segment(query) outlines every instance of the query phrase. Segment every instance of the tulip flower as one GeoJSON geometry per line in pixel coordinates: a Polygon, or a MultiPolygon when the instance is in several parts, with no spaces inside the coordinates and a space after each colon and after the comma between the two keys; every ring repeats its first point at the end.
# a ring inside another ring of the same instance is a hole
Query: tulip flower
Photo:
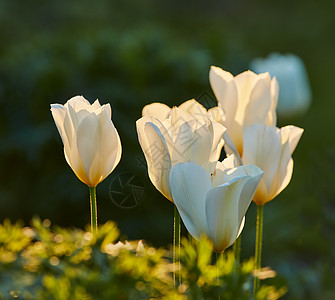
{"type": "Polygon", "coordinates": [[[183,221],[188,231],[195,239],[199,239],[203,235],[209,237],[213,244],[213,249],[217,252],[222,252],[231,245],[232,245],[242,231],[244,224],[244,218],[262,176],[263,171],[257,167],[252,165],[234,168],[231,164],[232,156],[221,162],[217,162],[213,173],[212,174],[200,165],[193,163],[183,163],[175,165],[171,170],[170,179],[173,198],[183,221]]]}
{"type": "Polygon", "coordinates": [[[212,166],[211,162],[218,160],[224,143],[222,137],[225,130],[224,126],[216,122],[210,120],[208,117],[195,119],[194,116],[186,112],[179,108],[173,108],[169,113],[169,118],[162,121],[156,118],[149,116],[143,117],[136,122],[138,138],[147,162],[149,176],[154,186],[168,199],[173,202],[170,186],[170,170],[176,164],[183,162],[193,162],[197,163],[206,169],[210,169],[212,166]]]}
{"type": "MultiPolygon", "coordinates": [[[[214,116],[220,117],[222,112],[219,108],[213,109],[207,112],[205,108],[193,99],[184,103],[177,108],[170,108],[164,104],[160,103],[154,103],[146,106],[143,110],[143,117],[136,122],[139,141],[147,161],[149,177],[156,188],[168,199],[173,202],[170,185],[170,171],[173,166],[182,162],[195,162],[207,169],[211,169],[214,161],[218,160],[224,143],[222,138],[225,128],[220,124],[210,119],[214,116]]],[[[176,266],[178,253],[180,251],[180,216],[175,206],[174,209],[174,217],[173,260],[176,266]]],[[[176,278],[176,271],[174,271],[174,279],[176,288],[181,280],[176,278]]]]}
{"type": "Polygon", "coordinates": [[[261,168],[264,172],[263,176],[254,198],[254,202],[258,205],[263,205],[276,197],[289,183],[293,172],[293,160],[291,156],[296,147],[303,132],[303,129],[293,126],[287,126],[280,128],[272,127],[262,124],[260,125],[251,125],[244,133],[243,138],[244,150],[242,160],[244,164],[254,164],[261,168]]]}
{"type": "MultiPolygon", "coordinates": [[[[206,108],[194,99],[191,99],[181,104],[178,108],[191,115],[195,118],[199,118],[203,120],[209,118],[213,121],[216,121],[222,123],[225,118],[224,114],[221,108],[217,107],[213,107],[207,111],[206,108]]],[[[168,119],[173,109],[165,104],[156,102],[145,106],[142,111],[142,116],[151,116],[156,118],[162,122],[167,119],[168,119]]]]}
{"type": "Polygon", "coordinates": [[[276,110],[278,95],[278,84],[275,78],[271,79],[269,73],[264,73],[258,75],[250,71],[243,72],[235,77],[230,73],[225,71],[220,68],[212,66],[210,72],[210,83],[214,93],[219,103],[225,114],[225,118],[222,123],[227,129],[226,135],[229,137],[226,139],[226,145],[225,149],[229,154],[233,152],[231,148],[236,148],[236,150],[242,157],[243,149],[243,131],[253,124],[265,124],[271,126],[276,126],[276,110]]]}
{"type": "Polygon", "coordinates": [[[258,73],[269,72],[272,76],[276,76],[280,87],[279,92],[279,97],[278,101],[277,112],[280,117],[293,117],[299,115],[301,115],[306,112],[310,105],[312,96],[306,69],[302,60],[302,59],[295,55],[291,54],[283,55],[276,53],[271,53],[268,57],[263,59],[259,58],[252,61],[250,65],[252,70],[258,73]]]}
{"type": "MultiPolygon", "coordinates": [[[[294,126],[285,126],[280,129],[275,127],[267,126],[264,124],[255,124],[246,129],[243,135],[243,142],[244,148],[242,160],[243,164],[254,164],[261,168],[264,172],[262,179],[256,192],[253,200],[257,205],[256,243],[255,254],[255,270],[261,269],[262,234],[263,228],[263,212],[264,204],[275,198],[289,183],[293,172],[293,160],[291,156],[296,147],[299,140],[304,130],[294,126]]],[[[256,294],[259,288],[259,279],[255,276],[254,283],[254,294],[256,294]]]]}
{"type": "MultiPolygon", "coordinates": [[[[109,104],[101,106],[97,99],[92,105],[82,96],[76,96],[67,101],[66,105],[56,104],[51,104],[51,112],[64,145],[64,153],[67,162],[80,180],[89,186],[90,190],[91,200],[95,202],[95,187],[112,172],[119,162],[121,157],[121,144],[119,136],[111,120],[111,108],[109,104]]],[[[93,215],[92,226],[97,227],[93,223],[96,222],[96,204],[93,203],[93,215]]]]}

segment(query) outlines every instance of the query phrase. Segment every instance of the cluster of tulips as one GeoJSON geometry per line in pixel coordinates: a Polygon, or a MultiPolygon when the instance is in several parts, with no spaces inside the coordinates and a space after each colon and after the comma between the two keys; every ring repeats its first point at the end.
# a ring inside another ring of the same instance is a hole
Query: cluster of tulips
{"type": "MultiPolygon", "coordinates": [[[[294,126],[276,127],[276,111],[279,87],[276,78],[272,78],[268,73],[256,74],[250,71],[244,72],[235,77],[228,72],[213,66],[210,70],[210,83],[219,105],[207,110],[194,99],[186,101],[178,107],[171,108],[161,103],[153,103],[143,108],[142,117],[136,123],[138,138],[147,162],[149,178],[158,191],[175,205],[175,222],[174,239],[175,263],[178,259],[178,248],[180,241],[180,217],[191,236],[196,239],[205,236],[210,239],[214,252],[223,252],[237,240],[242,231],[246,212],[253,200],[257,205],[257,219],[255,265],[255,270],[261,269],[261,251],[264,204],[275,198],[289,183],[293,170],[293,161],[291,156],[304,130],[294,126]],[[227,157],[220,163],[221,149],[224,148],[227,157]]],[[[66,160],[79,179],[89,186],[91,203],[91,224],[93,234],[97,229],[96,186],[112,172],[121,159],[121,144],[119,136],[111,120],[111,108],[109,104],[101,106],[98,99],[91,105],[82,95],[71,98],[65,105],[51,104],[51,111],[64,145],[64,151],[66,160]]],[[[259,281],[255,276],[254,293],[259,289],[259,281]]]]}

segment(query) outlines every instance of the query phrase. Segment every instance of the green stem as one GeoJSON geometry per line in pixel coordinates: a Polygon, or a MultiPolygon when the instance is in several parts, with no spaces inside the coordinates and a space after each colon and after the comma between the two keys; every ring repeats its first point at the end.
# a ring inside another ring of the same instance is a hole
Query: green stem
{"type": "MultiPolygon", "coordinates": [[[[220,282],[219,269],[220,268],[219,263],[220,253],[216,252],[215,251],[216,258],[217,274],[217,281],[219,286],[220,286],[220,282]]],[[[219,290],[218,299],[219,300],[220,300],[220,292],[219,290]]]]}
{"type": "MultiPolygon", "coordinates": [[[[261,268],[261,264],[262,246],[263,224],[263,211],[264,205],[257,205],[257,215],[256,236],[255,256],[255,260],[254,271],[258,272],[261,268]]],[[[255,274],[254,281],[254,298],[255,298],[260,286],[260,281],[258,277],[258,274],[255,274]]]]}
{"type": "Polygon", "coordinates": [[[235,261],[235,263],[236,271],[239,267],[240,261],[241,245],[241,234],[236,240],[233,246],[235,261]]]}
{"type": "Polygon", "coordinates": [[[173,253],[174,273],[174,284],[177,289],[181,282],[180,273],[178,270],[178,275],[176,269],[176,265],[180,271],[180,240],[181,230],[180,215],[175,205],[174,208],[174,228],[173,249],[173,253]]]}
{"type": "Polygon", "coordinates": [[[91,232],[94,234],[98,233],[97,232],[97,210],[96,193],[96,187],[89,187],[90,198],[91,216],[91,232]]]}

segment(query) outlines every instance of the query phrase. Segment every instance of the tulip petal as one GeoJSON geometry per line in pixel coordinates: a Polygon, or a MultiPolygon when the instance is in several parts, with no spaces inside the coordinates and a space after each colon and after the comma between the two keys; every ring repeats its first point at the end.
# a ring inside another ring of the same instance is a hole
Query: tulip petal
{"type": "Polygon", "coordinates": [[[162,122],[163,121],[168,118],[171,108],[165,104],[156,102],[158,103],[153,103],[145,106],[142,111],[142,115],[143,117],[147,116],[151,116],[156,118],[162,122]]]}
{"type": "Polygon", "coordinates": [[[170,174],[170,181],[173,198],[175,204],[188,231],[194,238],[199,239],[203,233],[207,236],[207,224],[205,212],[206,193],[211,189],[211,183],[210,176],[204,168],[196,164],[188,163],[181,163],[183,164],[178,164],[173,167],[170,174]]]}
{"type": "Polygon", "coordinates": [[[218,67],[212,66],[210,70],[210,81],[211,87],[217,99],[220,106],[224,112],[225,118],[223,125],[227,128],[227,133],[235,143],[238,148],[240,143],[236,140],[241,132],[241,125],[237,124],[235,120],[235,116],[237,111],[238,103],[238,92],[237,87],[235,83],[234,76],[230,73],[225,71],[218,67]]]}
{"type": "Polygon", "coordinates": [[[222,149],[222,148],[224,144],[223,134],[226,132],[226,128],[218,122],[212,121],[211,120],[209,128],[211,133],[212,139],[212,151],[209,160],[212,161],[217,161],[220,157],[222,149]]]}
{"type": "Polygon", "coordinates": [[[266,73],[258,75],[258,79],[254,86],[250,92],[249,101],[245,108],[246,114],[244,111],[244,115],[243,128],[245,129],[254,124],[260,124],[264,123],[267,118],[272,104],[271,89],[271,79],[270,74],[266,73]]]}
{"type": "Polygon", "coordinates": [[[76,158],[78,155],[76,146],[72,148],[73,140],[75,136],[73,132],[73,126],[70,119],[69,114],[65,106],[58,104],[52,104],[51,107],[52,114],[63,143],[64,147],[64,152],[65,158],[70,167],[76,172],[75,170],[82,168],[82,163],[77,160],[76,158]]]}
{"type": "Polygon", "coordinates": [[[212,182],[212,186],[215,187],[219,186],[227,182],[227,180],[225,180],[226,172],[227,174],[228,170],[233,169],[237,166],[237,162],[235,156],[232,154],[221,162],[217,161],[215,164],[214,170],[211,177],[212,182]]]}
{"type": "Polygon", "coordinates": [[[279,166],[282,149],[280,139],[277,134],[277,130],[275,127],[271,127],[261,124],[251,126],[243,133],[244,146],[243,157],[242,159],[244,164],[252,164],[257,166],[263,170],[264,174],[257,191],[254,199],[257,204],[265,203],[267,200],[271,192],[271,187],[275,176],[279,166]]]}
{"type": "Polygon", "coordinates": [[[281,128],[280,130],[282,139],[282,144],[288,142],[290,147],[290,153],[291,155],[294,151],[299,141],[304,130],[301,128],[295,126],[289,125],[291,126],[286,126],[281,128]]]}
{"type": "Polygon", "coordinates": [[[238,162],[236,156],[233,154],[225,158],[222,162],[218,162],[218,168],[220,168],[222,170],[230,169],[235,168],[238,166],[238,162]]]}
{"type": "Polygon", "coordinates": [[[238,232],[236,240],[238,238],[242,232],[243,229],[245,224],[245,217],[243,217],[240,227],[238,232]]]}
{"type": "Polygon", "coordinates": [[[234,143],[228,134],[228,130],[225,132],[224,132],[223,136],[225,143],[224,145],[226,154],[229,155],[230,155],[234,154],[236,158],[239,165],[242,165],[242,160],[239,152],[236,147],[234,143]]]}
{"type": "Polygon", "coordinates": [[[91,164],[89,175],[89,179],[92,184],[96,185],[106,178],[115,168],[119,162],[121,158],[121,151],[122,153],[121,142],[119,136],[113,124],[106,111],[102,111],[102,113],[98,116],[99,118],[98,129],[96,133],[97,137],[96,149],[95,150],[97,154],[91,164]]]}
{"type": "Polygon", "coordinates": [[[271,188],[271,193],[269,197],[268,198],[267,202],[273,199],[281,192],[286,188],[290,181],[292,176],[293,170],[293,160],[292,158],[285,164],[281,164],[279,169],[273,182],[273,186],[271,188]]]}
{"type": "Polygon", "coordinates": [[[67,107],[69,113],[68,115],[70,119],[73,129],[74,132],[77,132],[78,129],[83,120],[89,115],[90,115],[90,110],[88,109],[81,109],[77,111],[75,110],[79,107],[77,104],[77,108],[74,108],[70,103],[67,107]]]}
{"type": "MultiPolygon", "coordinates": [[[[207,169],[209,161],[210,161],[212,138],[210,131],[207,125],[205,124],[193,131],[193,135],[192,140],[190,146],[190,162],[194,162],[200,165],[206,169],[207,169]]],[[[192,122],[188,123],[192,125],[197,128],[200,124],[196,121],[192,122]],[[195,124],[198,123],[198,125],[195,124]]]]}
{"type": "Polygon", "coordinates": [[[269,201],[276,197],[280,192],[284,190],[289,183],[291,179],[293,171],[293,159],[290,157],[296,147],[299,140],[303,132],[303,129],[293,126],[286,126],[282,128],[278,133],[281,139],[282,146],[279,166],[275,177],[272,184],[271,190],[271,194],[268,200],[269,201]]]}
{"type": "Polygon", "coordinates": [[[191,99],[181,104],[178,108],[181,109],[186,112],[193,115],[195,117],[193,118],[200,119],[207,118],[207,110],[199,103],[194,99],[191,99]]]}
{"type": "Polygon", "coordinates": [[[194,117],[190,114],[176,107],[173,107],[170,112],[170,118],[169,116],[171,127],[166,129],[171,133],[171,135],[173,142],[174,142],[177,137],[177,135],[179,128],[183,123],[194,120],[194,117]]]}
{"type": "Polygon", "coordinates": [[[224,124],[225,120],[226,122],[226,117],[224,112],[223,109],[218,106],[216,107],[214,107],[208,110],[208,115],[212,121],[215,121],[221,123],[219,124],[224,124]]]}
{"type": "Polygon", "coordinates": [[[90,111],[92,112],[98,110],[100,107],[101,109],[101,107],[100,103],[98,99],[96,99],[94,103],[91,105],[90,106],[90,111]]]}
{"type": "Polygon", "coordinates": [[[212,66],[210,70],[210,83],[213,91],[220,104],[226,115],[227,119],[229,119],[235,115],[237,107],[237,102],[238,98],[237,89],[234,80],[234,76],[230,73],[225,71],[220,68],[212,66]]]}
{"type": "Polygon", "coordinates": [[[110,104],[108,104],[110,103],[106,104],[102,106],[101,105],[101,109],[107,112],[108,116],[108,117],[111,121],[112,115],[112,113],[110,104]]]}
{"type": "MultiPolygon", "coordinates": [[[[228,182],[233,180],[233,179],[237,177],[241,177],[246,175],[254,177],[262,176],[263,172],[264,171],[255,165],[242,165],[244,166],[233,167],[235,168],[227,169],[223,170],[224,174],[224,182],[228,182]]],[[[220,165],[221,171],[223,163],[221,163],[220,165]]]]}
{"type": "Polygon", "coordinates": [[[172,163],[175,164],[189,161],[190,159],[191,153],[191,149],[194,143],[193,138],[193,133],[190,126],[187,121],[180,126],[175,140],[173,144],[171,144],[170,151],[172,163]]]}
{"type": "MultiPolygon", "coordinates": [[[[77,146],[78,152],[82,162],[85,174],[88,178],[88,182],[84,182],[90,186],[95,186],[98,184],[94,181],[91,181],[92,176],[90,176],[92,164],[98,154],[97,149],[97,144],[99,143],[99,139],[98,130],[99,132],[98,116],[93,113],[89,113],[82,121],[78,129],[76,134],[77,138],[77,146]]],[[[96,170],[95,174],[98,173],[102,170],[96,170]]]]}
{"type": "Polygon", "coordinates": [[[62,140],[63,144],[68,143],[68,139],[64,128],[64,121],[66,114],[66,110],[63,105],[57,104],[52,104],[51,106],[51,110],[53,118],[55,122],[57,128],[62,140]]]}
{"type": "Polygon", "coordinates": [[[166,142],[160,130],[155,124],[150,122],[144,125],[144,133],[147,140],[147,145],[150,147],[145,150],[147,153],[146,157],[147,159],[149,176],[154,186],[168,199],[172,201],[172,197],[170,189],[169,176],[171,168],[171,159],[166,142]]]}
{"type": "Polygon", "coordinates": [[[68,109],[71,105],[72,108],[76,113],[81,110],[90,110],[91,105],[89,101],[87,100],[82,96],[76,96],[74,97],[73,97],[69,100],[67,102],[64,106],[68,109]]]}
{"type": "Polygon", "coordinates": [[[136,121],[136,125],[138,136],[139,141],[142,149],[145,155],[147,151],[146,150],[150,148],[150,146],[149,141],[145,138],[144,128],[146,123],[151,123],[155,124],[163,136],[166,143],[168,147],[170,153],[172,153],[173,149],[173,144],[169,133],[166,128],[167,127],[171,127],[169,120],[165,120],[162,124],[158,119],[151,116],[145,116],[147,117],[143,117],[136,121]]]}
{"type": "Polygon", "coordinates": [[[270,109],[268,113],[267,119],[265,120],[265,124],[269,126],[276,126],[277,120],[277,113],[276,111],[278,102],[279,88],[278,82],[276,78],[274,76],[271,81],[271,105],[270,109]]]}
{"type": "MultiPolygon", "coordinates": [[[[243,218],[239,219],[239,211],[240,199],[243,186],[250,177],[248,175],[236,178],[230,182],[214,188],[208,191],[206,198],[205,210],[208,228],[208,235],[213,243],[214,250],[217,252],[222,252],[231,245],[232,245],[237,237],[243,218]]],[[[252,199],[252,198],[250,198],[249,205],[252,199]]]]}

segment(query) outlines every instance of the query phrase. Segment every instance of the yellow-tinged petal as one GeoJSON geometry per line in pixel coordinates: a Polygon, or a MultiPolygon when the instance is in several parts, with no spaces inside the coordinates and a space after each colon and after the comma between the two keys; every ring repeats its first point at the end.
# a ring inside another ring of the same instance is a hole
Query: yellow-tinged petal
{"type": "Polygon", "coordinates": [[[147,116],[151,116],[156,118],[162,122],[166,119],[168,118],[171,108],[165,104],[156,102],[158,103],[153,103],[145,106],[142,111],[142,115],[143,117],[147,116]]]}
{"type": "Polygon", "coordinates": [[[111,109],[109,104],[101,106],[97,99],[92,105],[82,96],[76,96],[67,101],[65,105],[51,104],[51,110],[64,144],[64,152],[66,160],[79,179],[89,186],[95,186],[105,178],[115,167],[120,160],[121,152],[121,143],[115,128],[111,120],[111,109]]]}
{"type": "Polygon", "coordinates": [[[94,103],[92,105],[91,104],[89,109],[91,113],[92,112],[97,110],[102,107],[101,106],[101,105],[98,99],[96,99],[94,103]]]}
{"type": "Polygon", "coordinates": [[[221,123],[219,124],[224,124],[226,121],[226,117],[224,112],[222,108],[218,106],[217,106],[208,110],[208,115],[212,121],[215,121],[221,123]]]}
{"type": "Polygon", "coordinates": [[[268,113],[267,119],[265,120],[265,124],[269,126],[276,126],[277,120],[277,114],[276,112],[277,108],[279,91],[279,87],[277,79],[274,76],[271,81],[271,105],[270,109],[268,113]]]}
{"type": "MultiPolygon", "coordinates": [[[[258,76],[260,77],[255,83],[251,91],[250,90],[250,95],[247,103],[245,107],[245,111],[241,117],[241,122],[243,122],[243,130],[254,124],[260,124],[264,123],[268,116],[268,112],[269,112],[272,104],[271,89],[271,79],[268,73],[263,76],[258,76]]],[[[239,119],[238,115],[236,118],[239,119]]]]}
{"type": "Polygon", "coordinates": [[[194,99],[191,99],[181,104],[178,108],[181,109],[186,112],[193,115],[195,117],[193,118],[200,119],[207,118],[207,110],[199,103],[194,99]]]}
{"type": "Polygon", "coordinates": [[[177,135],[179,128],[183,123],[194,120],[194,119],[191,114],[188,113],[176,107],[173,107],[170,113],[170,115],[169,119],[171,123],[171,128],[167,128],[168,132],[169,131],[173,141],[174,142],[177,136],[177,135]]]}
{"type": "Polygon", "coordinates": [[[97,154],[92,161],[89,174],[89,178],[91,183],[96,185],[106,178],[114,169],[119,162],[121,157],[121,142],[118,134],[115,128],[106,111],[102,111],[102,112],[98,117],[99,119],[98,124],[96,145],[96,152],[97,154]]]}
{"type": "Polygon", "coordinates": [[[284,190],[289,183],[291,179],[293,171],[293,159],[290,157],[296,147],[299,140],[303,132],[303,129],[293,126],[286,126],[281,128],[278,134],[279,138],[281,141],[282,145],[280,161],[277,172],[272,184],[271,191],[270,196],[269,194],[268,201],[269,201],[276,197],[282,190],[284,190]]]}
{"type": "Polygon", "coordinates": [[[100,175],[97,177],[102,177],[101,170],[96,166],[93,167],[94,159],[99,155],[98,151],[97,146],[99,142],[99,120],[97,116],[93,113],[89,113],[82,121],[76,133],[77,137],[77,144],[78,152],[83,164],[85,172],[88,177],[88,185],[94,187],[99,183],[101,178],[97,178],[96,174],[100,175]]]}
{"type": "Polygon", "coordinates": [[[244,133],[244,150],[242,159],[244,164],[253,164],[264,170],[264,175],[256,192],[254,200],[257,204],[261,204],[265,203],[270,195],[273,181],[279,166],[281,155],[281,143],[278,137],[276,128],[262,125],[251,125],[244,133]]]}
{"type": "Polygon", "coordinates": [[[292,154],[294,151],[301,137],[304,130],[301,128],[294,126],[291,125],[283,127],[280,129],[282,141],[281,139],[282,144],[288,142],[288,143],[290,147],[290,153],[292,154]]]}

